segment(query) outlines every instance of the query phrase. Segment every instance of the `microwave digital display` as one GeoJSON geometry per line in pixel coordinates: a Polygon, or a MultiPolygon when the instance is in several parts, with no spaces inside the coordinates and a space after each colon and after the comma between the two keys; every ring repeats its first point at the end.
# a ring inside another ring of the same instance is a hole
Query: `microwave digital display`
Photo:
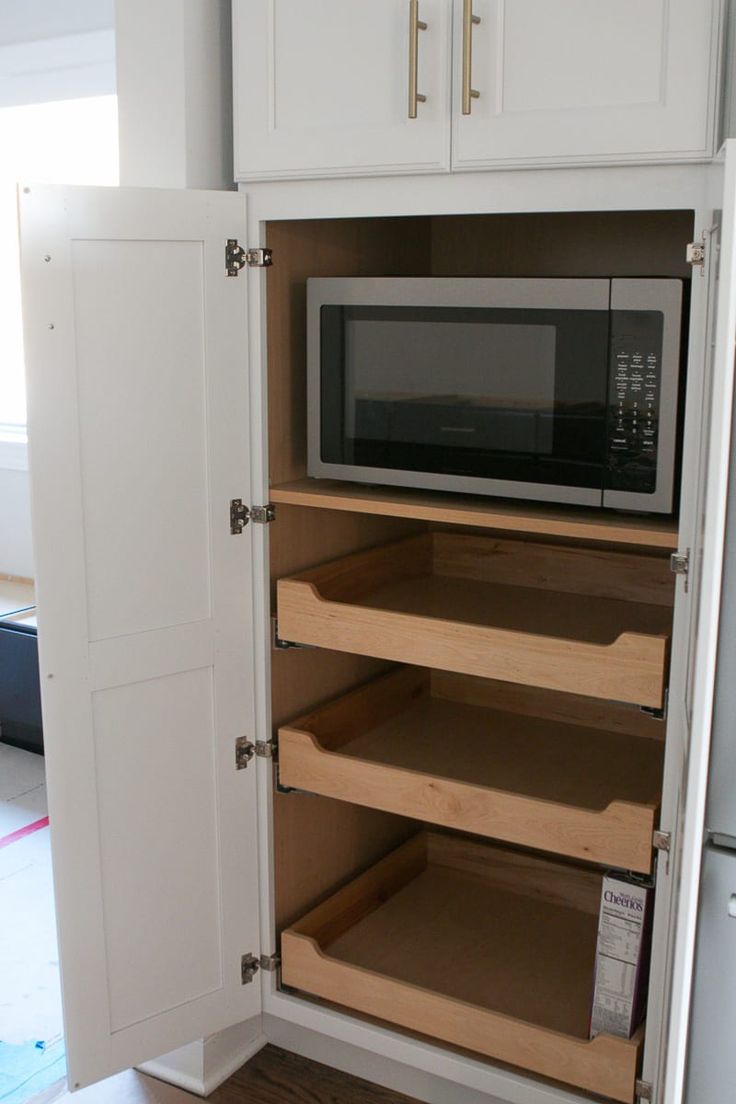
{"type": "Polygon", "coordinates": [[[675,280],[476,280],[430,279],[317,279],[309,281],[309,474],[369,482],[664,511],[672,509],[682,282],[675,280]]]}

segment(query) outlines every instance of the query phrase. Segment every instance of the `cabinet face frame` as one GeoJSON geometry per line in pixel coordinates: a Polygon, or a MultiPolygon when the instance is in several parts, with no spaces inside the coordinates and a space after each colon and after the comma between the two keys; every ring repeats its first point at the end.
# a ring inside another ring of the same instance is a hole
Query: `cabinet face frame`
{"type": "MultiPolygon", "coordinates": [[[[429,177],[240,185],[249,205],[249,243],[263,244],[267,222],[278,220],[411,215],[688,209],[694,212],[695,238],[712,227],[715,202],[709,167],[663,166],[647,168],[544,170],[498,174],[490,191],[487,177],[471,173],[429,177]]],[[[450,1054],[439,1046],[402,1036],[389,1029],[361,1021],[345,1012],[317,1007],[302,998],[279,992],[275,973],[262,973],[264,1014],[363,1048],[505,1100],[537,1104],[571,1104],[588,1099],[563,1089],[542,1085],[513,1071],[494,1068],[472,1058],[450,1054]]],[[[675,917],[694,916],[697,909],[697,870],[675,903],[675,862],[659,862],[654,946],[643,1076],[654,1081],[661,1075],[662,1039],[675,917]]],[[[668,742],[674,749],[665,757],[661,828],[675,830],[680,814],[689,726],[684,709],[684,670],[692,597],[678,581],[675,609],[675,645],[671,667],[668,742]]],[[[249,280],[249,325],[254,495],[268,501],[266,287],[263,274],[249,280]]],[[[254,530],[254,557],[256,637],[257,739],[270,740],[270,578],[267,525],[254,530]]],[[[701,457],[700,428],[708,281],[694,273],[692,282],[685,457],[701,457]]],[[[267,760],[258,759],[259,857],[261,876],[261,941],[264,954],[275,951],[272,767],[267,760]]],[[[697,503],[690,487],[684,489],[680,515],[681,547],[687,545],[696,526],[697,503]]],[[[720,409],[723,432],[730,424],[730,406],[720,409]]],[[[676,830],[698,834],[697,824],[689,820],[676,830]]],[[[706,738],[695,741],[699,758],[708,753],[706,738]]],[[[668,1091],[659,1104],[675,1104],[676,1098],[668,1091]]],[[[731,380],[718,379],[717,390],[730,389],[731,380]]],[[[684,1041],[678,1054],[669,1056],[671,1062],[683,1061],[684,1041]]]]}

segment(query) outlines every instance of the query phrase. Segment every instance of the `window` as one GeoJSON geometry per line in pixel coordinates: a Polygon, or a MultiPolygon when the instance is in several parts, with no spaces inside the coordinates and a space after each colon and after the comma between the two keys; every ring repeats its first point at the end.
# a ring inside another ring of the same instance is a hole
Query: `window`
{"type": "Polygon", "coordinates": [[[118,183],[118,144],[117,99],[114,95],[0,109],[0,303],[0,442],[24,441],[26,415],[17,219],[16,183],[20,181],[33,183],[114,185],[118,183]]]}

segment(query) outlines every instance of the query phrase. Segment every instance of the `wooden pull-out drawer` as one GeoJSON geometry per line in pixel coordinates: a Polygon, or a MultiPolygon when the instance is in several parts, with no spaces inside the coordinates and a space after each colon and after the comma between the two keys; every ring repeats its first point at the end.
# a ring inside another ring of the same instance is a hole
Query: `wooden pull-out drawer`
{"type": "Polygon", "coordinates": [[[282,639],[353,653],[657,708],[662,705],[667,666],[673,582],[666,558],[553,546],[437,531],[336,560],[278,582],[278,632],[282,639]]]}
{"type": "Polygon", "coordinates": [[[629,1040],[603,1035],[588,1039],[601,880],[598,874],[448,836],[422,832],[285,931],[282,936],[282,971],[284,984],[430,1037],[618,1101],[632,1102],[643,1037],[643,1027],[629,1040]]]}
{"type": "Polygon", "coordinates": [[[439,825],[615,867],[649,873],[652,865],[652,837],[658,810],[663,761],[662,723],[629,707],[563,695],[409,667],[386,675],[280,728],[278,733],[280,784],[439,825]]]}

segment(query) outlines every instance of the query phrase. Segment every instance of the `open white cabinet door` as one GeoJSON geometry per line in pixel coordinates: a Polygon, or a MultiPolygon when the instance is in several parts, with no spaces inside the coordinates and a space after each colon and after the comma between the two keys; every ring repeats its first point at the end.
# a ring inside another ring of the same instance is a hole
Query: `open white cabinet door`
{"type": "Polygon", "coordinates": [[[245,239],[245,200],[236,194],[93,188],[45,189],[20,189],[23,285],[41,678],[52,846],[70,1086],[85,1085],[253,1016],[260,1010],[260,986],[241,982],[241,955],[259,952],[256,834],[255,769],[236,770],[235,739],[253,734],[251,528],[231,536],[230,499],[250,502],[245,273],[231,279],[224,268],[227,238],[245,239]]]}
{"type": "Polygon", "coordinates": [[[728,141],[719,160],[711,168],[710,192],[711,227],[704,237],[706,256],[704,273],[692,279],[707,281],[707,316],[704,328],[704,363],[702,419],[697,436],[700,455],[684,455],[684,469],[698,486],[688,517],[682,520],[685,536],[681,550],[689,551],[689,633],[681,700],[670,701],[670,710],[680,715],[683,735],[680,822],[671,874],[679,888],[669,949],[670,1005],[665,1037],[659,1049],[659,1089],[655,1104],[678,1104],[682,1102],[702,852],[719,620],[730,450],[732,446],[732,413],[736,335],[736,141],[728,141]]]}

